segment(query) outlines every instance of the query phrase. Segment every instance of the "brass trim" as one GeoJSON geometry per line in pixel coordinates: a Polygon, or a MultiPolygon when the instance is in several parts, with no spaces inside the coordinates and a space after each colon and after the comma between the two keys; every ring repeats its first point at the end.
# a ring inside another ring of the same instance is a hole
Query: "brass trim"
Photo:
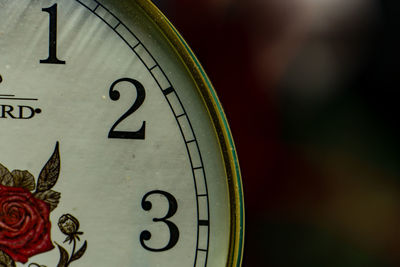
{"type": "Polygon", "coordinates": [[[229,189],[231,214],[231,228],[229,252],[227,263],[227,267],[240,267],[242,262],[244,239],[244,206],[241,177],[239,165],[237,156],[230,129],[224,112],[213,87],[211,83],[194,54],[182,37],[171,23],[153,3],[149,0],[136,0],[137,3],[159,28],[170,43],[189,71],[202,97],[215,128],[222,152],[229,189]]]}

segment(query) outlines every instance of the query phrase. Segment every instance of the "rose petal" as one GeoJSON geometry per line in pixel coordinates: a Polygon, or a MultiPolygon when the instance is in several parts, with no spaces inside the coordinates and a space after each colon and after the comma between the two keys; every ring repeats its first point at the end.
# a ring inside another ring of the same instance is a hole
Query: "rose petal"
{"type": "Polygon", "coordinates": [[[28,191],[22,188],[4,186],[0,184],[0,249],[9,255],[15,261],[24,263],[28,261],[29,257],[48,251],[54,248],[50,236],[51,224],[49,218],[50,208],[48,204],[41,200],[37,199],[28,191]]]}

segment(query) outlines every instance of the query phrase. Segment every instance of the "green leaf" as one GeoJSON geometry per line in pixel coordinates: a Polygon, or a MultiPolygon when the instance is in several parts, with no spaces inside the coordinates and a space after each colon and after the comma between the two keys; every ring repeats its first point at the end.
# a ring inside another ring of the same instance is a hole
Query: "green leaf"
{"type": "Polygon", "coordinates": [[[46,164],[41,171],[37,183],[37,187],[36,192],[43,192],[48,190],[52,188],[56,183],[59,176],[60,170],[59,144],[57,141],[55,149],[52,155],[46,164]]]}
{"type": "Polygon", "coordinates": [[[14,182],[12,174],[9,171],[6,167],[1,164],[0,165],[0,184],[6,186],[14,186],[14,182]]]}
{"type": "Polygon", "coordinates": [[[4,252],[0,250],[0,266],[9,267],[16,267],[16,265],[14,261],[9,255],[4,252]]]}
{"type": "Polygon", "coordinates": [[[70,262],[74,261],[82,257],[85,252],[87,248],[87,241],[85,241],[81,248],[75,253],[72,256],[70,262]]]}
{"type": "Polygon", "coordinates": [[[67,267],[68,265],[69,255],[68,253],[63,247],[56,243],[57,247],[58,246],[60,254],[60,259],[58,263],[57,267],[67,267]]]}
{"type": "Polygon", "coordinates": [[[34,196],[38,199],[42,200],[50,205],[50,211],[53,211],[58,205],[60,200],[61,194],[61,193],[51,190],[47,190],[47,191],[35,193],[34,196]]]}
{"type": "Polygon", "coordinates": [[[35,180],[33,175],[27,171],[15,170],[13,170],[11,174],[12,174],[14,182],[14,186],[17,187],[21,187],[26,189],[30,191],[33,191],[35,188],[35,180]]]}

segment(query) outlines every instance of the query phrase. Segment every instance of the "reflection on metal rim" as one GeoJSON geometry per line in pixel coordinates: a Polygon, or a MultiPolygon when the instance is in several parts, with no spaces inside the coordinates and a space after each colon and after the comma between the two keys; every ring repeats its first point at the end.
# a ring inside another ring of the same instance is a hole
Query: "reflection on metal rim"
{"type": "Polygon", "coordinates": [[[196,57],[182,37],[174,27],[155,5],[148,0],[135,0],[145,12],[158,26],[174,48],[178,55],[182,60],[194,80],[206,106],[210,116],[211,116],[220,145],[223,156],[229,189],[231,213],[231,228],[230,245],[227,266],[237,267],[241,266],[242,260],[244,237],[244,204],[241,177],[238,159],[234,143],[226,117],[213,87],[211,83],[196,57]]]}

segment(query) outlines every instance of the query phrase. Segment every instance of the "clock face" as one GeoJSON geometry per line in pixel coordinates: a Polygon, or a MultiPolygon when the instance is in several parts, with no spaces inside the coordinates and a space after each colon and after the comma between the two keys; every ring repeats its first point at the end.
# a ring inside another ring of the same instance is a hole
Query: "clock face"
{"type": "Polygon", "coordinates": [[[1,128],[0,153],[0,262],[6,266],[22,266],[25,262],[30,266],[240,266],[243,225],[239,175],[233,145],[222,111],[207,79],[180,37],[155,8],[146,1],[46,0],[2,0],[0,4],[0,122],[1,128]]]}

